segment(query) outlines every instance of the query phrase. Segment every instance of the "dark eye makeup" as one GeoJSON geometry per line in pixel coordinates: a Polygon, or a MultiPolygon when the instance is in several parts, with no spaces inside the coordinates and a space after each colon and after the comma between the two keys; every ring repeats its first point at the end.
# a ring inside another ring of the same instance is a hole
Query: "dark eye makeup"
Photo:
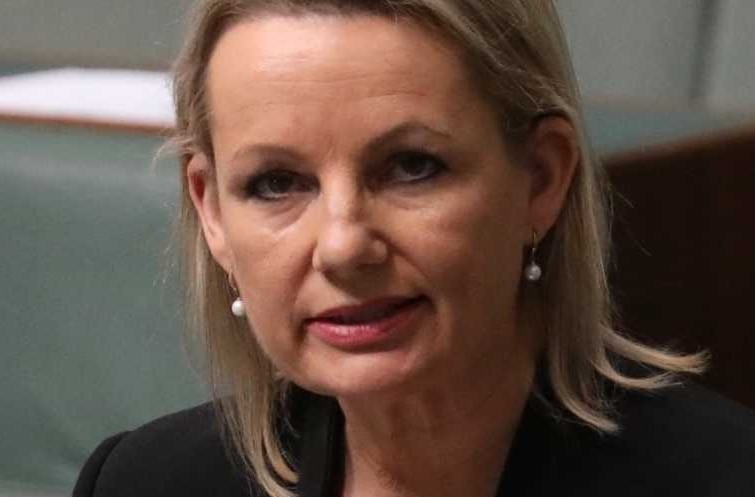
{"type": "MultiPolygon", "coordinates": [[[[378,169],[377,183],[390,186],[395,185],[412,185],[427,181],[449,169],[447,164],[435,155],[422,151],[408,150],[392,154],[378,169]]],[[[245,195],[249,198],[265,202],[272,202],[284,200],[294,193],[310,192],[317,189],[316,181],[305,176],[300,173],[285,169],[272,169],[253,175],[247,182],[244,188],[245,195]]]]}
{"type": "Polygon", "coordinates": [[[305,192],[310,190],[314,187],[307,179],[300,174],[295,172],[284,170],[270,170],[255,175],[246,183],[245,192],[248,197],[263,201],[275,201],[284,199],[289,195],[296,192],[305,192]]]}
{"type": "Polygon", "coordinates": [[[384,181],[391,183],[398,183],[409,184],[421,182],[432,178],[443,172],[448,168],[445,162],[436,156],[427,152],[415,151],[404,151],[391,156],[388,162],[384,177],[384,181]]]}

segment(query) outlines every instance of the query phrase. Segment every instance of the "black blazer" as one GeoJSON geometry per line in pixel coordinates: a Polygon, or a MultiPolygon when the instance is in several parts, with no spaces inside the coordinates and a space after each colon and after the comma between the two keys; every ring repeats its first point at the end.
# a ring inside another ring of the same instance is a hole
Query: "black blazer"
{"type": "MultiPolygon", "coordinates": [[[[580,424],[556,418],[535,395],[528,402],[499,484],[498,497],[544,497],[548,496],[609,497],[755,497],[755,414],[739,405],[699,387],[690,385],[665,389],[652,395],[623,392],[619,402],[622,430],[618,435],[602,435],[580,424]]],[[[224,497],[265,496],[253,480],[245,477],[236,458],[223,446],[211,406],[206,404],[161,418],[133,431],[119,434],[105,440],[92,454],[82,470],[74,491],[74,497],[114,497],[201,496],[224,497]]],[[[339,497],[343,448],[343,417],[335,401],[298,390],[291,424],[299,434],[283,432],[284,442],[290,449],[299,471],[300,482],[296,492],[303,497],[339,497]]]]}

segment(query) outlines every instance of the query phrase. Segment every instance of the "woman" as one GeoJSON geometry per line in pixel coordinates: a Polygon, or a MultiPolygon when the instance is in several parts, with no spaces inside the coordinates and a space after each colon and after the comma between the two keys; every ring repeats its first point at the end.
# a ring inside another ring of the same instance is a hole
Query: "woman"
{"type": "Polygon", "coordinates": [[[192,309],[207,346],[219,417],[207,405],[175,414],[103,442],[83,469],[74,495],[466,496],[582,495],[754,495],[755,481],[748,468],[755,453],[750,415],[704,392],[674,386],[677,374],[701,371],[704,357],[675,355],[633,342],[614,331],[605,273],[607,230],[599,172],[584,139],[575,85],[555,10],[550,0],[411,0],[206,0],[198,4],[197,20],[176,67],[175,86],[183,184],[183,223],[192,309]]]}

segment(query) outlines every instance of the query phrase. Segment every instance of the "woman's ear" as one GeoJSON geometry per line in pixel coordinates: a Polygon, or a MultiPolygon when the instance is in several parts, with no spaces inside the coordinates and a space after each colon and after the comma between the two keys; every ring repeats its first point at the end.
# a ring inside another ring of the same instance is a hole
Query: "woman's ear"
{"type": "Polygon", "coordinates": [[[191,199],[199,218],[205,239],[213,258],[229,273],[232,268],[231,259],[220,209],[217,180],[214,169],[205,155],[201,153],[195,153],[187,164],[186,171],[188,188],[191,199]]]}
{"type": "Polygon", "coordinates": [[[529,217],[531,227],[536,230],[541,240],[555,223],[563,206],[580,159],[580,149],[576,131],[570,121],[562,117],[552,116],[541,119],[531,133],[526,147],[528,167],[532,173],[532,178],[529,205],[529,217]]]}

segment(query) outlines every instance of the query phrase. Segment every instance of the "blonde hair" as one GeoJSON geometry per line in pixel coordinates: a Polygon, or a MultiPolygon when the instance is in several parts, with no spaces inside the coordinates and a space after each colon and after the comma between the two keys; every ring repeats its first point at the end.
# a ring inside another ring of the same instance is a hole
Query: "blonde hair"
{"type": "Polygon", "coordinates": [[[559,406],[580,421],[600,431],[613,432],[619,428],[611,416],[612,404],[602,385],[606,380],[629,389],[652,390],[674,383],[676,373],[702,371],[705,355],[680,355],[642,345],[618,332],[607,280],[609,237],[608,207],[604,175],[587,144],[574,75],[554,4],[551,0],[205,0],[197,3],[191,32],[176,63],[173,78],[178,123],[174,141],[181,155],[183,188],[180,227],[188,279],[188,308],[194,311],[193,324],[203,337],[211,379],[227,434],[259,484],[273,497],[292,495],[287,485],[298,479],[279,443],[276,421],[287,386],[260,349],[245,322],[232,318],[229,312],[232,296],[225,272],[211,257],[189,196],[185,168],[192,155],[199,152],[213,158],[205,90],[206,69],[216,42],[231,25],[262,15],[342,15],[371,14],[415,22],[452,41],[464,50],[471,74],[498,111],[503,133],[508,143],[523,143],[533,122],[544,114],[556,113],[570,120],[580,137],[581,159],[559,219],[540,250],[545,272],[536,298],[546,331],[544,358],[549,384],[559,406]],[[633,378],[618,370],[611,358],[623,358],[649,366],[656,372],[633,378]]]}

